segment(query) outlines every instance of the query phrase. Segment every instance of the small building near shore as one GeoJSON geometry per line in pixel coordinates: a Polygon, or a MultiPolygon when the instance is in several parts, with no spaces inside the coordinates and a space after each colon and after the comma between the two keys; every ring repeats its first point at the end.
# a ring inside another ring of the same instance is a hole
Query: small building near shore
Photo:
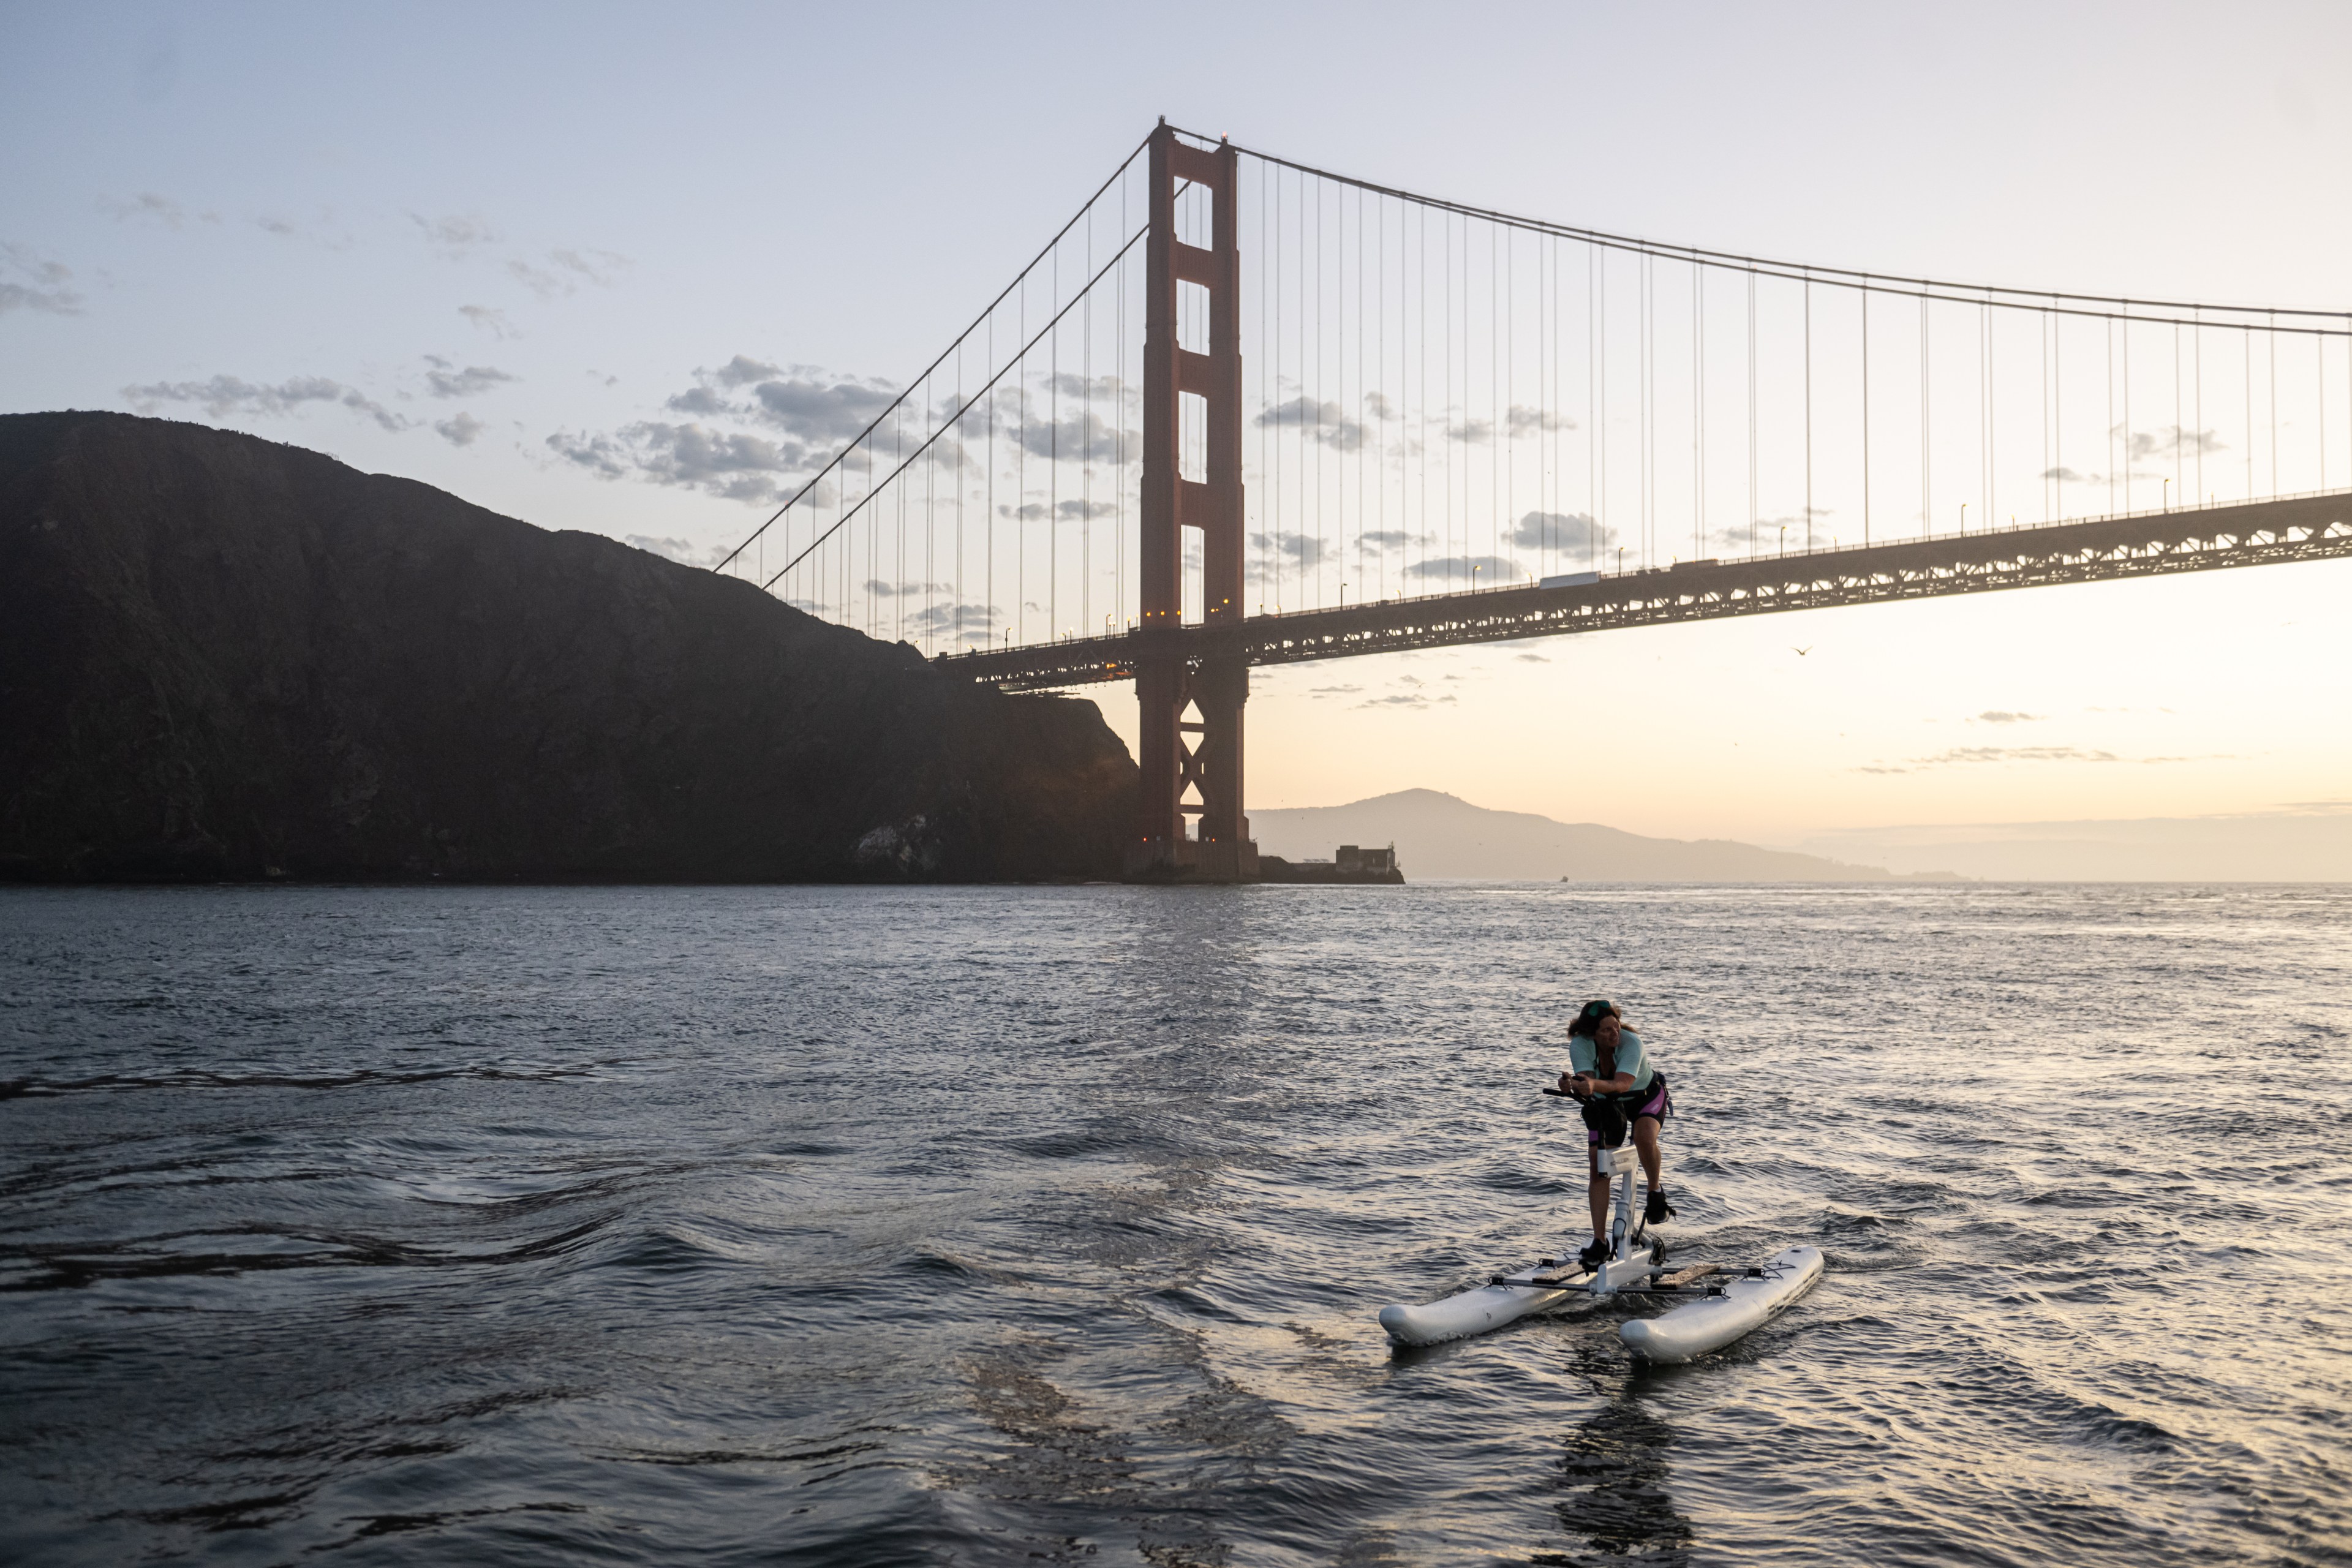
{"type": "Polygon", "coordinates": [[[1394,844],[1382,847],[1368,847],[1350,845],[1339,847],[1335,859],[1307,859],[1293,862],[1276,856],[1259,855],[1259,879],[1266,882],[1377,884],[1402,885],[1403,880],[1394,844]]]}

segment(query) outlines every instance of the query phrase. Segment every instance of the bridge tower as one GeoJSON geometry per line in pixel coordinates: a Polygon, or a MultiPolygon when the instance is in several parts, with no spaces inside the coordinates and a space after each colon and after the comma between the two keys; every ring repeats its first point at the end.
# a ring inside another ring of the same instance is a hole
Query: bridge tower
{"type": "Polygon", "coordinates": [[[1202,611],[1209,626],[1243,618],[1244,602],[1242,369],[1240,352],[1237,153],[1229,143],[1210,151],[1181,142],[1163,120],[1150,143],[1140,522],[1140,622],[1135,637],[1141,782],[1138,826],[1125,859],[1129,879],[1225,882],[1255,879],[1259,865],[1244,811],[1244,713],[1249,677],[1242,653],[1193,657],[1181,645],[1186,530],[1200,532],[1202,611]],[[1199,185],[1211,194],[1211,244],[1205,249],[1181,242],[1176,234],[1176,195],[1183,184],[1199,185]],[[1179,341],[1179,292],[1188,283],[1206,292],[1207,353],[1187,349],[1179,341]],[[1181,473],[1182,438],[1188,424],[1201,434],[1205,460],[1197,480],[1181,473]]]}

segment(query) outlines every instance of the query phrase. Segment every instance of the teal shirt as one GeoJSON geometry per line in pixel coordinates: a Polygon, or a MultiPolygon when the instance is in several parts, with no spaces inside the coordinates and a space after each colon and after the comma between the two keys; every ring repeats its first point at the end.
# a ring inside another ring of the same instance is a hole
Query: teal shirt
{"type": "MultiPolygon", "coordinates": [[[[1633,1074],[1633,1089],[1629,1092],[1639,1093],[1648,1089],[1654,1075],[1639,1036],[1621,1027],[1619,1045],[1615,1053],[1615,1062],[1618,1072],[1633,1074]]],[[[1570,1040],[1572,1072],[1591,1073],[1597,1071],[1597,1043],[1589,1037],[1572,1036],[1570,1040]]]]}

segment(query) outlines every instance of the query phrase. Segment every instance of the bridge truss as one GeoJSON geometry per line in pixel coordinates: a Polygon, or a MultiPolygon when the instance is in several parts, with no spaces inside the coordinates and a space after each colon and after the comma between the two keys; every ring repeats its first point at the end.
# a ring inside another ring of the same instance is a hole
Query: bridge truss
{"type": "Polygon", "coordinates": [[[1157,658],[1176,658],[1189,664],[1236,659],[1254,667],[1762,614],[2352,556],[2352,492],[2340,492],[1735,561],[1696,561],[1550,587],[1509,587],[1254,616],[1232,625],[1152,630],[1024,648],[974,652],[941,659],[942,667],[1009,691],[1050,690],[1128,679],[1157,658]]]}

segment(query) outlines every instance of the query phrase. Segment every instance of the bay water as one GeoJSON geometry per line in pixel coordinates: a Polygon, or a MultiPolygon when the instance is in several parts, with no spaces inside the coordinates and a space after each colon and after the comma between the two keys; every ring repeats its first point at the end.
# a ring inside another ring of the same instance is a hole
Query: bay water
{"type": "Polygon", "coordinates": [[[0,892],[0,1558],[21,1563],[2352,1563],[2352,888],[1929,885],[1704,888],[1432,884],[1400,888],[178,889],[0,892]],[[1798,1242],[1826,1251],[1821,1287],[1748,1340],[1685,1368],[1633,1365],[1614,1332],[1629,1308],[1588,1306],[1434,1351],[1395,1352],[1373,1321],[1382,1303],[1434,1299],[1583,1239],[1581,1126],[1541,1089],[1566,1064],[1565,1023],[1587,996],[1617,999],[1674,1086],[1666,1139],[1674,1258],[1746,1263],[1798,1242]]]}

